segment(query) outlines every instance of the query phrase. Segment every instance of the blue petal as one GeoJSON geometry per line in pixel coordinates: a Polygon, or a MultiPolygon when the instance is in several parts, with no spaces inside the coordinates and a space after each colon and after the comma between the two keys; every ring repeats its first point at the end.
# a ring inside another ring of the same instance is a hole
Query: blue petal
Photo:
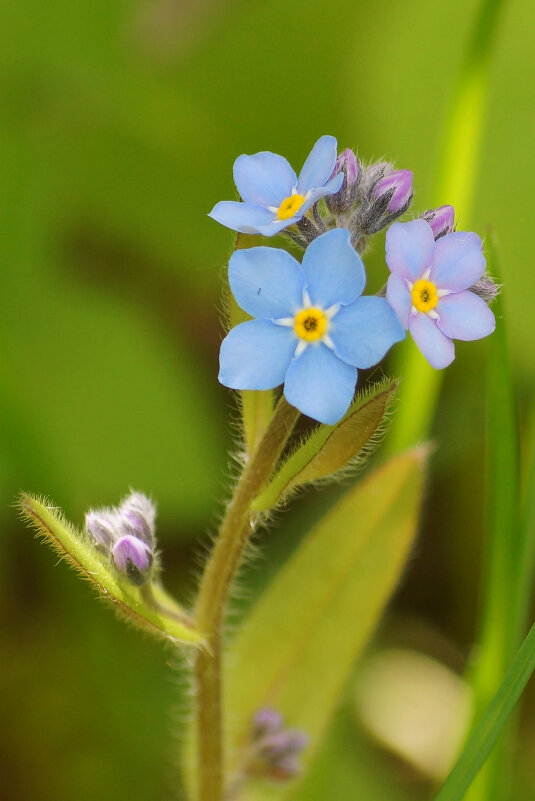
{"type": "Polygon", "coordinates": [[[219,381],[226,386],[235,389],[263,390],[273,388],[283,383],[285,375],[296,348],[296,338],[292,329],[280,326],[266,320],[252,320],[240,324],[231,330],[222,342],[220,354],[220,364],[219,381]]]}
{"type": "Polygon", "coordinates": [[[274,206],[278,208],[283,200],[290,196],[297,182],[296,174],[286,159],[281,156],[267,151],[250,155],[242,155],[237,158],[234,164],[234,181],[242,199],[249,203],[264,206],[274,206]]]}
{"type": "Polygon", "coordinates": [[[265,208],[235,201],[222,201],[217,203],[208,215],[220,223],[232,229],[243,233],[250,234],[257,233],[260,226],[265,226],[274,219],[274,213],[265,208]]]}
{"type": "Polygon", "coordinates": [[[372,296],[358,298],[354,303],[342,308],[332,319],[329,332],[335,347],[335,352],[343,361],[362,369],[368,368],[378,363],[394,343],[405,339],[405,332],[395,313],[385,299],[372,296]]]}
{"type": "Polygon", "coordinates": [[[329,348],[322,343],[308,345],[303,353],[292,361],[286,375],[284,394],[289,403],[311,418],[330,425],[336,423],[346,412],[352,400],[357,380],[357,370],[339,359],[329,348]]]}
{"type": "Polygon", "coordinates": [[[421,218],[407,223],[392,223],[386,234],[386,260],[390,271],[413,282],[422,276],[431,265],[435,246],[434,236],[430,225],[421,218]]]}
{"type": "Polygon", "coordinates": [[[485,269],[485,260],[482,250],[482,245],[480,237],[474,233],[458,231],[448,234],[442,237],[437,241],[430,279],[439,289],[447,289],[457,292],[468,289],[480,278],[485,269]]]}
{"type": "Polygon", "coordinates": [[[299,216],[301,216],[315,203],[324,196],[333,194],[339,191],[342,185],[344,178],[344,173],[340,173],[330,180],[323,186],[313,190],[310,196],[300,209],[299,216]]]}
{"type": "Polygon", "coordinates": [[[396,273],[391,273],[387,283],[386,296],[388,302],[396,313],[403,327],[407,330],[408,326],[409,315],[412,305],[412,300],[410,292],[405,279],[401,277],[396,273]]]}
{"type": "Polygon", "coordinates": [[[310,244],[305,252],[302,264],[307,284],[307,289],[313,304],[326,309],[337,303],[347,304],[355,300],[361,293],[365,284],[365,273],[362,261],[350,243],[350,234],[346,229],[338,228],[327,232],[318,237],[310,244]]]}
{"type": "Polygon", "coordinates": [[[435,321],[425,313],[418,313],[415,315],[411,315],[409,321],[409,329],[419,349],[430,364],[436,369],[442,369],[449,365],[455,358],[455,349],[452,341],[444,334],[438,328],[435,321]]]}
{"type": "Polygon", "coordinates": [[[325,135],[318,139],[304,164],[299,176],[297,187],[297,191],[301,194],[305,194],[310,190],[314,188],[323,186],[329,179],[333,171],[337,156],[337,142],[335,138],[331,136],[325,135]]]}
{"type": "Polygon", "coordinates": [[[269,237],[275,235],[285,228],[295,223],[301,216],[300,214],[285,220],[279,220],[276,215],[273,215],[273,221],[267,225],[258,226],[258,232],[264,236],[269,237]]]}
{"type": "Polygon", "coordinates": [[[484,337],[495,331],[495,320],[494,315],[482,298],[469,291],[463,291],[443,297],[439,301],[436,310],[440,318],[437,322],[439,328],[447,337],[467,341],[477,340],[484,337]]]}
{"type": "Polygon", "coordinates": [[[250,249],[236,250],[229,261],[229,284],[239,306],[254,317],[269,318],[280,318],[292,316],[302,307],[302,295],[304,284],[304,276],[300,264],[285,250],[269,247],[255,247],[250,249]]]}

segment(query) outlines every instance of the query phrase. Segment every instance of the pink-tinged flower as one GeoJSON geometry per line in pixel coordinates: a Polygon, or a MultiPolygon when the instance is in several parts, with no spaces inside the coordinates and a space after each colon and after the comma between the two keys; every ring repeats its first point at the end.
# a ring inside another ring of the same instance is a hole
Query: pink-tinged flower
{"type": "Polygon", "coordinates": [[[483,299],[469,289],[483,276],[485,265],[481,241],[477,233],[455,232],[444,235],[436,241],[431,227],[423,218],[403,224],[395,222],[386,233],[386,260],[391,273],[387,286],[387,299],[403,327],[409,331],[424,356],[434,368],[441,369],[450,364],[456,355],[452,339],[469,341],[483,338],[495,330],[495,318],[483,299]]]}

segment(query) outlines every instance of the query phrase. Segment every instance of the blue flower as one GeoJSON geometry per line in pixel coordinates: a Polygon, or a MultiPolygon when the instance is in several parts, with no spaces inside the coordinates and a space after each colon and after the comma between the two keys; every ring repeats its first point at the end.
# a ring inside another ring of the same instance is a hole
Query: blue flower
{"type": "Polygon", "coordinates": [[[306,250],[301,265],[285,250],[263,247],[236,251],[229,262],[229,284],[238,304],[254,318],[237,326],[229,332],[221,346],[219,381],[230,388],[246,390],[267,390],[284,383],[284,394],[288,402],[307,415],[323,423],[334,424],[345,414],[352,400],[357,380],[357,368],[368,368],[378,363],[393,344],[405,337],[403,329],[386,300],[375,296],[360,297],[365,285],[365,271],[361,260],[350,243],[350,233],[344,229],[334,229],[316,238],[306,250]]]}
{"type": "Polygon", "coordinates": [[[222,224],[242,233],[272,236],[301,219],[308,209],[323,196],[336,193],[341,187],[344,177],[341,172],[331,179],[337,156],[337,143],[335,137],[324,135],[316,142],[304,165],[298,178],[287,160],[281,156],[268,151],[260,152],[250,156],[245,154],[238,157],[234,164],[234,180],[240,196],[244,202],[232,201],[222,201],[216,204],[209,215],[222,224]]]}
{"type": "Polygon", "coordinates": [[[403,327],[409,330],[420,351],[434,368],[441,369],[450,364],[456,355],[452,339],[475,340],[489,335],[495,328],[495,318],[483,299],[469,289],[480,279],[485,269],[481,240],[477,234],[459,231],[446,234],[435,241],[432,226],[422,218],[403,224],[395,222],[386,233],[386,260],[391,272],[387,286],[387,300],[395,311],[403,327]]]}

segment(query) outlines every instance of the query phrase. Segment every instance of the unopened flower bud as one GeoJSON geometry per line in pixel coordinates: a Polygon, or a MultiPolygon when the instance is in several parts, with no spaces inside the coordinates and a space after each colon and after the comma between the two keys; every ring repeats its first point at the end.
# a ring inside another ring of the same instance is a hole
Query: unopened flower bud
{"type": "Polygon", "coordinates": [[[344,174],[344,179],[341,189],[333,195],[326,197],[326,202],[329,209],[335,214],[342,213],[349,210],[355,202],[358,194],[359,185],[362,173],[362,169],[359,160],[353,151],[348,148],[339,155],[335,164],[331,177],[334,177],[341,172],[344,174]]]}
{"type": "Polygon", "coordinates": [[[470,287],[470,291],[482,298],[487,304],[490,304],[500,292],[500,286],[496,284],[492,277],[485,273],[476,283],[470,287]]]}
{"type": "Polygon", "coordinates": [[[121,504],[119,511],[122,522],[122,528],[125,534],[130,534],[145,542],[148,546],[153,547],[155,540],[155,523],[156,511],[154,506],[150,500],[143,494],[136,492],[132,492],[121,504]]]}
{"type": "Polygon", "coordinates": [[[449,205],[442,206],[425,212],[421,217],[431,226],[435,240],[455,230],[455,211],[453,206],[449,205]]]}
{"type": "Polygon", "coordinates": [[[126,575],[129,580],[137,586],[141,586],[149,580],[150,576],[150,571],[153,561],[153,557],[149,548],[145,542],[131,535],[126,535],[117,540],[111,551],[113,560],[118,570],[126,575]]]}
{"type": "Polygon", "coordinates": [[[92,510],[86,514],[85,519],[86,530],[97,546],[102,550],[109,551],[118,534],[120,521],[118,516],[115,512],[104,509],[92,510]]]}
{"type": "Polygon", "coordinates": [[[387,204],[386,208],[388,212],[398,215],[402,214],[409,206],[413,195],[413,173],[409,170],[398,170],[390,173],[379,180],[375,185],[373,192],[374,199],[377,201],[385,200],[387,204]]]}
{"type": "Polygon", "coordinates": [[[275,710],[270,708],[260,709],[253,719],[253,740],[257,740],[264,736],[274,734],[280,731],[283,726],[283,720],[281,715],[275,710]]]}
{"type": "Polygon", "coordinates": [[[413,172],[408,170],[387,171],[390,165],[383,163],[379,163],[367,169],[365,177],[366,190],[364,196],[361,210],[356,216],[352,226],[360,235],[363,233],[369,235],[376,233],[388,225],[407,210],[412,200],[413,194],[413,172]]]}
{"type": "Polygon", "coordinates": [[[252,771],[256,776],[260,772],[276,780],[288,780],[300,772],[301,768],[299,757],[308,742],[308,738],[305,733],[299,730],[285,729],[282,716],[276,711],[272,709],[263,709],[258,712],[253,719],[252,750],[253,760],[252,771]]]}

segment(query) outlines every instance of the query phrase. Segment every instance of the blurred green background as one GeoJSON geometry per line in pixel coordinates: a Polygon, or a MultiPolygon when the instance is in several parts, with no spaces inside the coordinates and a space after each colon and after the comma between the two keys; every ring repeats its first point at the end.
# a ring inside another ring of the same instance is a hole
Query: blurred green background
{"type": "MultiPolygon", "coordinates": [[[[455,199],[436,197],[437,155],[452,90],[478,5],[474,0],[383,2],[296,0],[95,0],[1,3],[0,58],[0,242],[2,273],[0,388],[1,643],[0,744],[3,789],[10,800],[164,799],[177,781],[172,759],[186,717],[183,671],[174,654],[118,623],[110,612],[92,601],[90,591],[18,523],[12,504],[18,489],[47,493],[79,524],[87,507],[114,503],[133,486],[157,499],[166,584],[184,600],[191,599],[200,556],[227,488],[230,396],[215,380],[219,340],[219,279],[232,236],[205,216],[217,200],[233,198],[232,163],[236,155],[267,149],[285,155],[298,170],[319,135],[335,134],[341,148],[355,146],[363,160],[385,157],[415,172],[415,211],[455,199]]],[[[376,650],[392,644],[424,652],[461,673],[474,638],[484,525],[484,371],[486,342],[458,344],[458,358],[447,374],[433,435],[437,445],[418,547],[374,644],[376,650]]],[[[535,175],[534,4],[529,0],[512,0],[501,19],[492,66],[489,103],[473,215],[458,225],[482,233],[491,225],[498,239],[522,433],[527,406],[535,387],[534,271],[529,258],[535,175]]],[[[392,755],[364,731],[353,682],[319,763],[302,790],[302,801],[428,799],[434,781],[409,758],[392,755]]],[[[313,493],[295,505],[278,530],[266,535],[262,557],[243,578],[251,600],[330,496],[313,493]]],[[[528,691],[516,771],[516,799],[524,801],[535,794],[535,696],[528,691]]],[[[368,255],[370,288],[380,287],[386,274],[380,241],[368,255]]]]}

